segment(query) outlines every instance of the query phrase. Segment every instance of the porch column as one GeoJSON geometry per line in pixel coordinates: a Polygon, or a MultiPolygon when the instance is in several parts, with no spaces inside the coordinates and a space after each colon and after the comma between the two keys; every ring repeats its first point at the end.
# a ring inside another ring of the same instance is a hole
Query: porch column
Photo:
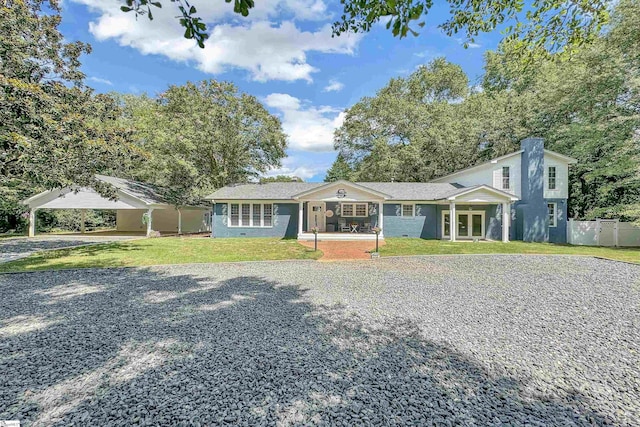
{"type": "Polygon", "coordinates": [[[303,214],[304,210],[303,208],[304,202],[299,202],[299,217],[298,222],[299,220],[298,229],[298,233],[300,236],[303,232],[303,214]]]}
{"type": "Polygon", "coordinates": [[[85,226],[86,220],[86,209],[81,209],[81,232],[83,235],[86,231],[86,224],[85,226]]]}
{"type": "Polygon", "coordinates": [[[510,216],[510,203],[502,203],[502,242],[509,242],[510,216]]]}
{"type": "Polygon", "coordinates": [[[147,212],[148,217],[147,226],[147,230],[146,235],[148,238],[151,234],[152,230],[152,214],[153,210],[151,207],[147,212]]]}
{"type": "Polygon", "coordinates": [[[29,237],[33,237],[35,236],[36,228],[36,209],[31,209],[29,212],[29,228],[28,235],[29,237]]]}
{"type": "Polygon", "coordinates": [[[177,209],[178,215],[178,234],[182,234],[182,223],[181,210],[179,209],[177,209]]]}
{"type": "Polygon", "coordinates": [[[450,241],[454,242],[455,240],[456,242],[457,223],[456,206],[455,201],[451,201],[450,204],[450,241]]]}
{"type": "Polygon", "coordinates": [[[384,233],[383,221],[384,223],[383,204],[384,204],[381,200],[381,202],[379,202],[378,215],[378,226],[381,230],[380,236],[381,235],[385,234],[384,233]]]}

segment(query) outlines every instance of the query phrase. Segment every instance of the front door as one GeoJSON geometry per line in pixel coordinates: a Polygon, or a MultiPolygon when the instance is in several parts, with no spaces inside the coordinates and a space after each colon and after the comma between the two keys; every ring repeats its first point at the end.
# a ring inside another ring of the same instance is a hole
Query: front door
{"type": "Polygon", "coordinates": [[[309,202],[308,207],[308,224],[307,231],[310,232],[313,227],[317,227],[320,233],[326,231],[325,206],[325,202],[309,202]]]}
{"type": "MultiPolygon", "coordinates": [[[[457,219],[456,223],[456,238],[467,239],[484,239],[485,235],[484,218],[484,212],[478,211],[463,211],[456,214],[457,219]]],[[[450,216],[449,211],[444,211],[442,220],[443,238],[449,238],[450,222],[450,216]]]]}

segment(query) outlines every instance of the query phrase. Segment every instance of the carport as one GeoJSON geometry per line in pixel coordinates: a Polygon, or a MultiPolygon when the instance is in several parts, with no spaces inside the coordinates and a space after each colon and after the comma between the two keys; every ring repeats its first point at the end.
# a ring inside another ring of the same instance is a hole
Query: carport
{"type": "Polygon", "coordinates": [[[36,195],[21,202],[29,207],[29,237],[35,236],[36,228],[36,212],[40,209],[79,209],[82,213],[81,233],[85,233],[85,219],[86,210],[93,209],[116,210],[116,228],[118,232],[129,233],[138,232],[149,236],[154,229],[162,234],[176,234],[206,232],[211,231],[211,209],[203,206],[186,206],[178,208],[171,204],[163,197],[164,189],[145,183],[101,175],[96,175],[97,179],[114,187],[116,191],[116,199],[112,200],[99,194],[91,188],[73,186],[61,189],[49,190],[36,195]]]}

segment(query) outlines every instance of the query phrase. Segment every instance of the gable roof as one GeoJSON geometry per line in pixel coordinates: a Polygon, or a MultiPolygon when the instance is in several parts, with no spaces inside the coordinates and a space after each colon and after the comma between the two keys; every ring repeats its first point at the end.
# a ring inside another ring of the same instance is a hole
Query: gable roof
{"type": "Polygon", "coordinates": [[[467,187],[463,187],[453,194],[450,195],[446,198],[449,200],[455,200],[457,197],[472,193],[479,191],[487,191],[496,194],[496,195],[505,197],[513,201],[520,200],[515,195],[495,188],[484,184],[467,187]]]}
{"type": "MultiPolygon", "coordinates": [[[[521,149],[517,151],[498,157],[491,159],[487,161],[474,166],[468,167],[443,176],[434,179],[429,182],[440,182],[454,176],[477,169],[479,169],[486,166],[508,158],[522,154],[525,151],[521,149]]],[[[552,156],[564,161],[569,164],[573,164],[577,163],[577,159],[546,149],[544,149],[544,154],[552,156]]]]}
{"type": "Polygon", "coordinates": [[[150,184],[132,180],[102,175],[96,175],[96,179],[103,182],[111,185],[120,191],[128,195],[138,199],[148,204],[169,204],[166,198],[162,195],[163,191],[160,187],[150,184]]]}
{"type": "Polygon", "coordinates": [[[379,191],[367,186],[363,185],[363,183],[346,181],[347,180],[337,180],[339,181],[329,182],[314,188],[298,193],[293,197],[297,199],[304,196],[315,193],[334,186],[340,187],[341,186],[348,186],[382,198],[387,199],[392,198],[389,194],[379,191]]]}
{"type": "MultiPolygon", "coordinates": [[[[300,196],[334,183],[311,183],[289,182],[264,183],[263,184],[253,183],[223,187],[205,198],[209,200],[294,200],[300,196]]],[[[390,200],[440,200],[445,199],[459,191],[461,186],[457,184],[445,183],[417,183],[395,182],[359,182],[353,183],[344,181],[345,183],[386,196],[390,200]]]]}

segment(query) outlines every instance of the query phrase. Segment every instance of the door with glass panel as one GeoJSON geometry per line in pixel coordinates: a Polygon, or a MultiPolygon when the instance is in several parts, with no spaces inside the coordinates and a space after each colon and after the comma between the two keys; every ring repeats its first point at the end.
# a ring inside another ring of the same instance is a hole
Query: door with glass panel
{"type": "MultiPolygon", "coordinates": [[[[466,211],[462,212],[459,212],[455,215],[457,220],[455,224],[456,238],[465,239],[482,239],[485,237],[484,216],[484,212],[478,211],[466,211]]],[[[449,238],[451,225],[450,220],[450,214],[448,210],[443,213],[442,225],[443,233],[443,238],[449,238]]]]}

